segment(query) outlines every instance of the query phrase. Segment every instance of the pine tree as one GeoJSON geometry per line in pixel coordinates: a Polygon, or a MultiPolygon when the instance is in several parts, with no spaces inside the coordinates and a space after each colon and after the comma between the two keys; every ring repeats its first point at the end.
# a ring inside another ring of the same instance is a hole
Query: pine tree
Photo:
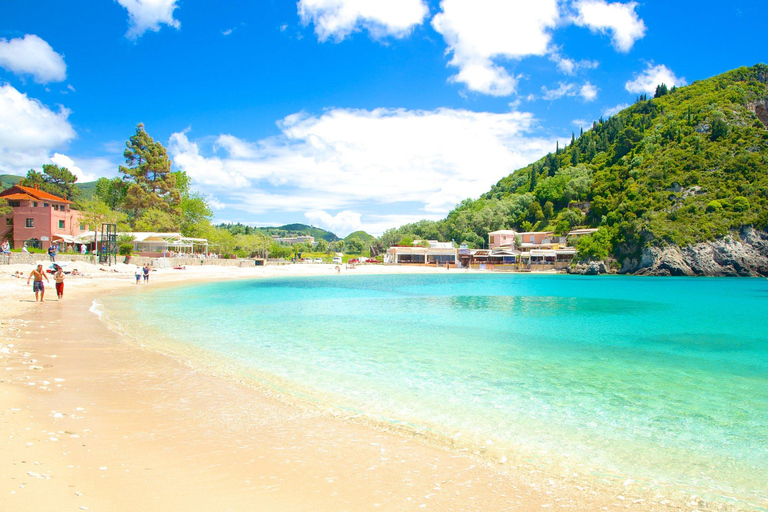
{"type": "Polygon", "coordinates": [[[134,227],[141,212],[150,209],[156,209],[176,215],[179,213],[180,195],[176,185],[176,176],[171,171],[171,162],[164,147],[159,142],[155,142],[145,131],[143,122],[136,127],[136,133],[127,141],[124,156],[129,167],[120,166],[119,170],[124,175],[123,180],[131,182],[123,200],[123,207],[132,213],[131,223],[134,227]]]}
{"type": "Polygon", "coordinates": [[[51,164],[43,164],[43,173],[30,169],[25,177],[19,182],[22,186],[33,187],[37,184],[41,190],[64,198],[68,200],[73,201],[79,197],[79,189],[74,185],[78,178],[66,168],[51,164]]]}

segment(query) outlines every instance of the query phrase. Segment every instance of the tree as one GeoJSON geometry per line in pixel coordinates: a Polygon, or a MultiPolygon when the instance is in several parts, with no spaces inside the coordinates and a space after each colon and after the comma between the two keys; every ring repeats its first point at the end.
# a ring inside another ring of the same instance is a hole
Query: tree
{"type": "Polygon", "coordinates": [[[723,119],[718,118],[718,119],[713,120],[711,128],[711,140],[716,141],[721,138],[728,134],[728,127],[726,123],[723,119]]]}
{"type": "Polygon", "coordinates": [[[125,181],[118,177],[111,179],[103,177],[97,180],[95,186],[95,195],[108,206],[112,209],[117,209],[122,203],[127,191],[128,185],[125,181]]]}
{"type": "Polygon", "coordinates": [[[8,203],[4,198],[0,198],[0,216],[3,216],[9,214],[12,210],[8,203]]]}
{"type": "Polygon", "coordinates": [[[184,236],[193,237],[202,237],[203,233],[213,217],[213,213],[203,196],[199,194],[192,193],[181,199],[180,205],[181,213],[181,221],[180,226],[181,232],[184,236]]]}
{"type": "Polygon", "coordinates": [[[317,242],[317,244],[315,248],[318,252],[324,253],[328,253],[329,247],[329,245],[327,241],[321,238],[317,242]]]}
{"type": "Polygon", "coordinates": [[[176,219],[167,212],[157,208],[150,208],[143,211],[138,219],[133,219],[133,225],[137,231],[152,232],[174,232],[179,227],[176,223],[176,219]]]}
{"type": "Polygon", "coordinates": [[[128,166],[120,166],[119,170],[124,175],[123,179],[130,184],[123,199],[123,207],[132,213],[131,223],[135,226],[143,210],[154,209],[171,214],[179,214],[180,192],[176,186],[177,175],[171,172],[171,162],[164,147],[159,142],[155,142],[146,132],[142,123],[136,127],[136,132],[126,143],[124,157],[128,166]]]}
{"type": "Polygon", "coordinates": [[[97,198],[93,198],[80,204],[79,208],[83,222],[88,228],[94,232],[94,242],[96,240],[102,224],[116,224],[118,230],[125,231],[129,229],[126,223],[126,216],[124,213],[115,211],[109,208],[104,202],[97,198]]]}
{"type": "Polygon", "coordinates": [[[656,87],[654,98],[659,98],[669,93],[668,88],[665,83],[662,83],[656,87]]]}
{"type": "Polygon", "coordinates": [[[40,189],[51,194],[61,197],[70,201],[76,200],[79,195],[79,189],[74,185],[78,178],[66,168],[51,164],[44,164],[42,173],[36,171],[32,169],[29,170],[26,177],[19,181],[20,185],[30,187],[38,185],[40,189]]]}
{"type": "Polygon", "coordinates": [[[356,238],[351,238],[347,243],[347,252],[354,254],[361,254],[364,249],[364,245],[360,239],[356,238]]]}

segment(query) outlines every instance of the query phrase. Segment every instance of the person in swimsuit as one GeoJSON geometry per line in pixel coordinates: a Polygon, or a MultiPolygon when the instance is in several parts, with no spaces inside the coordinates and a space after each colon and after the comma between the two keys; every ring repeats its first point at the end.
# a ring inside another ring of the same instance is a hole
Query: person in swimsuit
{"type": "Polygon", "coordinates": [[[146,264],[143,268],[143,272],[144,282],[147,283],[149,279],[149,275],[150,269],[148,264],[146,264]]]}
{"type": "Polygon", "coordinates": [[[39,300],[41,303],[44,299],[44,290],[43,277],[46,281],[50,281],[45,273],[44,273],[42,265],[38,265],[36,269],[31,272],[28,278],[27,285],[34,276],[33,286],[33,290],[35,294],[36,303],[39,300]]]}
{"type": "Polygon", "coordinates": [[[54,278],[56,291],[58,299],[61,300],[63,297],[64,283],[65,275],[61,266],[56,265],[56,271],[53,276],[54,278]]]}

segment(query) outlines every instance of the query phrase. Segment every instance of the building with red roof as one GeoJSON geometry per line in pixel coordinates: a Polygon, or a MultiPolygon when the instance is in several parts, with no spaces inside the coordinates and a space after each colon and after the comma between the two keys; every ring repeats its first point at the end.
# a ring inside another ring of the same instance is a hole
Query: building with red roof
{"type": "Polygon", "coordinates": [[[78,210],[70,209],[73,202],[41,190],[38,186],[30,187],[15,185],[0,193],[0,198],[7,200],[12,209],[11,213],[0,218],[0,240],[8,239],[13,248],[20,248],[24,245],[46,249],[54,242],[70,243],[73,238],[85,230],[86,226],[82,225],[81,215],[78,210]]]}

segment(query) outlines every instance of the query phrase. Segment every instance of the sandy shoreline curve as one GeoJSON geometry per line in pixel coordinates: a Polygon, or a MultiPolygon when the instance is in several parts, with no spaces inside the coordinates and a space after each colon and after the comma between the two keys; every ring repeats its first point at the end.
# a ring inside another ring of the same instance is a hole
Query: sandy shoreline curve
{"type": "MultiPolygon", "coordinates": [[[[488,511],[558,509],[577,510],[726,510],[717,505],[709,506],[696,496],[663,495],[617,476],[606,483],[593,476],[568,474],[519,461],[493,461],[433,444],[407,433],[386,431],[291,404],[238,381],[199,371],[163,354],[127,342],[89,311],[94,300],[108,293],[184,283],[228,279],[287,276],[335,275],[331,265],[300,265],[248,268],[210,266],[152,272],[149,285],[134,285],[133,266],[119,264],[105,272],[83,263],[80,270],[91,277],[73,277],[66,280],[64,300],[57,302],[53,286],[48,286],[45,304],[36,303],[26,280],[30,265],[0,266],[0,480],[0,509],[25,511],[72,510],[117,511],[225,510],[326,511],[393,510],[488,511]],[[9,277],[16,269],[24,271],[24,279],[9,277]]],[[[447,272],[443,269],[364,266],[342,271],[343,275],[386,273],[447,272]]]]}

